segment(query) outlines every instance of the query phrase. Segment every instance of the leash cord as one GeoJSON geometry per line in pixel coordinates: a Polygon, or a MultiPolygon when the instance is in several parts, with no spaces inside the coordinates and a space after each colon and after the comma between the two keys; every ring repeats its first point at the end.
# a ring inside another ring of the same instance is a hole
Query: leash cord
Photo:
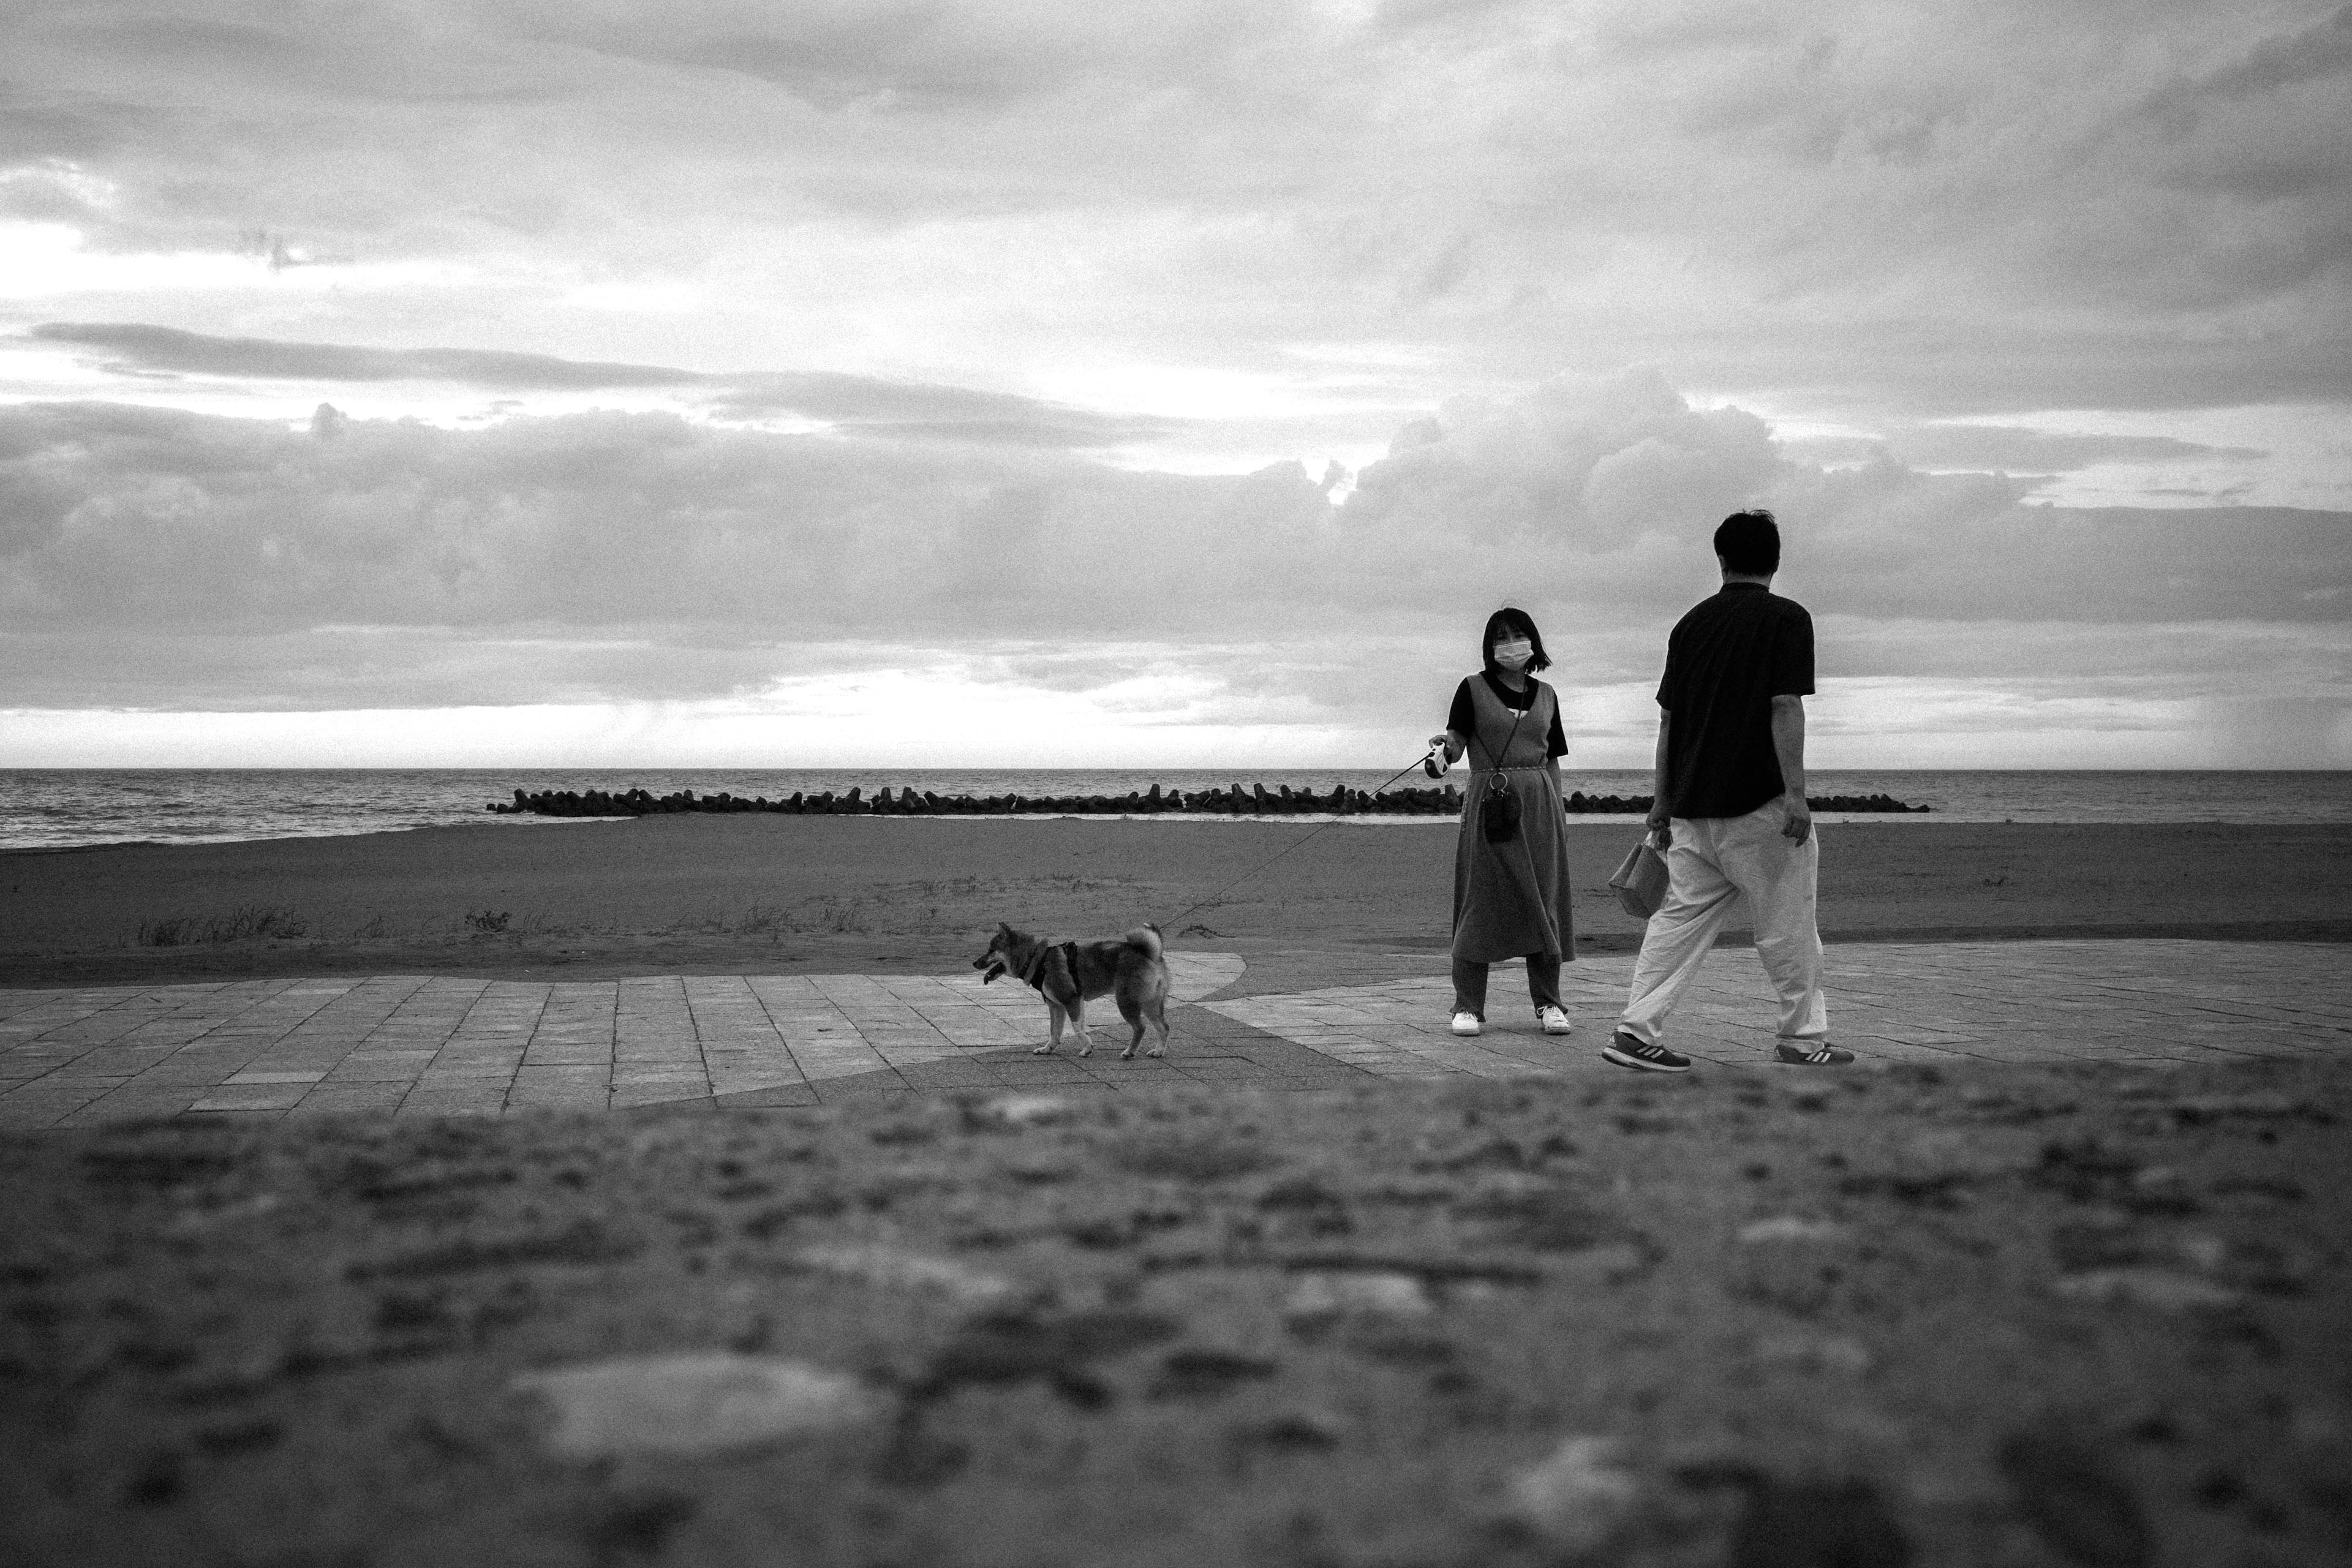
{"type": "MultiPolygon", "coordinates": [[[[1161,923],[1161,929],[1175,933],[1176,923],[1194,912],[1213,905],[1234,888],[1257,875],[1343,819],[1335,815],[1332,819],[1318,826],[1308,833],[1210,895],[1161,923]]],[[[1369,793],[1376,795],[1423,765],[1429,756],[1436,754],[1436,748],[1433,749],[1369,793]]]]}

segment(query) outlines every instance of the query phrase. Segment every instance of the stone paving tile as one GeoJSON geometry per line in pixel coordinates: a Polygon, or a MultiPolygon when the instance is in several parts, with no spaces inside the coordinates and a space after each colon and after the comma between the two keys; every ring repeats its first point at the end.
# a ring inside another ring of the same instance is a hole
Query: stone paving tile
{"type": "MultiPolygon", "coordinates": [[[[1832,1037],[1855,1047],[1866,1060],[2200,1060],[2340,1054],[2352,1047],[2352,951],[2337,945],[2146,942],[1838,945],[1829,951],[1832,1037]]],[[[1324,1044],[1339,1034],[1411,1056],[1430,1074],[1494,1070],[1462,1047],[1483,1047],[1528,1068],[1563,1068],[1602,1044],[1631,973],[1632,955],[1587,957],[1563,973],[1563,1001],[1585,1026],[1579,1036],[1548,1039],[1517,1016],[1517,964],[1493,976],[1486,1033],[1461,1042],[1444,1033],[1452,990],[1442,975],[1210,1001],[1204,1006],[1381,1071],[1381,1059],[1324,1044]]],[[[1669,1042],[1703,1061],[1755,1062],[1769,1053],[1774,1010],[1771,994],[1751,952],[1732,948],[1712,954],[1675,1016],[1669,1042]]]]}
{"type": "MultiPolygon", "coordinates": [[[[1592,1068],[1630,973],[1631,955],[1587,956],[1563,973],[1563,998],[1580,1028],[1566,1038],[1538,1032],[1516,964],[1494,977],[1487,1031],[1468,1040],[1451,1036],[1442,957],[1297,951],[1276,955],[1269,977],[1228,954],[1171,954],[1174,1040],[1169,1058],[1121,1060],[1125,1026],[1098,1004],[1094,1056],[1030,1054],[1045,1035],[1044,1009],[1033,992],[974,974],[639,977],[614,983],[531,983],[410,975],[0,993],[0,1131],[162,1116],[266,1120],[290,1114],[476,1115],[656,1104],[752,1108],[915,1092],[1006,1089],[1072,1094],[1191,1082],[1314,1089],[1378,1078],[1517,1076],[1592,1068]]],[[[1910,1061],[2172,1063],[2338,1055],[2352,1049],[2352,950],[2338,945],[2149,942],[1839,945],[1829,952],[1833,1036],[1874,1064],[1910,1061]]],[[[1674,1020],[1673,1043],[1706,1063],[1755,1064],[1769,1051],[1773,1003],[1751,951],[1713,953],[1674,1020]]]]}

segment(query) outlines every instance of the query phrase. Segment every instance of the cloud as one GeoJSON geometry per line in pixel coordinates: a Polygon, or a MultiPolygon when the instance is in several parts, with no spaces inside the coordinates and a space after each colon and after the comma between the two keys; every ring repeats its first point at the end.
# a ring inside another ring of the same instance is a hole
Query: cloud
{"type": "Polygon", "coordinates": [[[456,430],[381,420],[320,421],[314,430],[104,404],[0,408],[0,615],[11,631],[1,705],[347,708],[737,697],[871,659],[1043,691],[1156,691],[1187,670],[1178,721],[1245,712],[1255,723],[1390,723],[1443,700],[1486,611],[1507,599],[1537,614],[1575,688],[1647,683],[1666,626],[1712,584],[1706,538],[1725,511],[1758,501],[1780,509],[1790,540],[1781,584],[1822,617],[1824,671],[1839,678],[2104,679],[2135,658],[2147,679],[2295,669],[2305,692],[2340,679],[2352,590],[2352,515],[2275,509],[2066,510],[2020,505],[2014,486],[1982,476],[1930,476],[1887,462],[1833,471],[1787,460],[1754,415],[1692,406],[1654,373],[1551,382],[1523,399],[1455,404],[1402,436],[1338,507],[1296,463],[1233,478],[1128,471],[1061,452],[716,427],[666,415],[582,415],[456,430]]]}
{"type": "Polygon", "coordinates": [[[2177,464],[2185,462],[2255,460],[2269,456],[2263,449],[2245,447],[2218,447],[2166,437],[2101,434],[2061,434],[2019,426],[1953,424],[1906,427],[1879,437],[1831,437],[1784,443],[1783,451],[1795,458],[1831,462],[1885,457],[1910,467],[1936,469],[1969,468],[2024,475],[2077,470],[2103,464],[2177,464]]]}
{"type": "Polygon", "coordinates": [[[542,354],[444,348],[394,349],[213,336],[150,324],[49,322],[34,326],[24,335],[32,342],[101,349],[114,356],[103,368],[117,374],[152,373],[325,383],[430,382],[504,393],[676,390],[718,417],[740,421],[785,416],[912,440],[940,439],[1045,447],[1101,447],[1157,438],[1170,433],[1174,422],[1148,416],[1110,415],[1013,395],[835,373],[813,372],[719,375],[655,365],[584,362],[542,354]]]}
{"type": "MultiPolygon", "coordinates": [[[[80,163],[121,198],[75,217],[93,255],[191,253],[261,223],[313,254],[471,267],[478,283],[429,302],[373,283],[317,305],[320,337],[411,342],[522,342],[595,363],[788,364],[1012,388],[1071,361],[1257,366],[1301,342],[1408,348],[1425,356],[1421,391],[1527,384],[1560,367],[1658,362],[1683,385],[1820,410],[1985,418],[2038,409],[2193,407],[2352,398],[2352,182],[2343,10],[2332,5],[1969,7],[1630,4],[1339,7],[1301,0],[1153,8],[1017,4],[760,5],[355,3],[328,10],[163,2],[36,18],[11,56],[0,163],[80,163]],[[587,299],[697,297],[689,319],[619,327],[587,299]]],[[[127,291],[118,313],[239,337],[285,331],[282,296],[260,283],[205,316],[151,308],[169,289],[127,291]]]]}
{"type": "Polygon", "coordinates": [[[574,362],[543,354],[457,349],[394,350],[207,335],[147,324],[51,322],[34,326],[26,335],[34,341],[103,348],[139,366],[199,374],[342,382],[442,381],[501,390],[562,390],[676,386],[702,381],[695,373],[648,366],[574,362]]]}

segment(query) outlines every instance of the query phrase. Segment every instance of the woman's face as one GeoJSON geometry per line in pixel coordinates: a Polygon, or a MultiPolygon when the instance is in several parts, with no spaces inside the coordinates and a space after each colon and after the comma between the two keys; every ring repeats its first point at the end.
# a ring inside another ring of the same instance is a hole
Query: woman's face
{"type": "Polygon", "coordinates": [[[1523,670],[1533,656],[1532,642],[1523,631],[1506,626],[1489,645],[1489,656],[1498,667],[1516,672],[1523,670]]]}

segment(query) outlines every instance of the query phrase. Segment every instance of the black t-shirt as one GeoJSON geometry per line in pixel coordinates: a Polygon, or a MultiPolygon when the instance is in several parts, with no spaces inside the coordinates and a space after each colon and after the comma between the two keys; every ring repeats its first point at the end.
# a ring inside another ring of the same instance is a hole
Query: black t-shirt
{"type": "MultiPolygon", "coordinates": [[[[1529,676],[1526,690],[1514,693],[1490,672],[1483,671],[1477,676],[1465,678],[1455,689],[1444,728],[1466,738],[1476,733],[1476,720],[1471,686],[1472,679],[1483,679],[1490,691],[1510,710],[1523,713],[1532,707],[1541,684],[1529,676]]],[[[1559,704],[1555,703],[1548,740],[1547,756],[1553,759],[1566,755],[1568,750],[1559,716],[1559,704]]],[[[1503,744],[1504,736],[1486,737],[1489,746],[1503,744]]]]}
{"type": "Polygon", "coordinates": [[[1656,701],[1670,712],[1667,781],[1673,816],[1683,817],[1730,817],[1748,814],[1784,792],[1785,786],[1770,733],[1771,698],[1780,695],[1810,695],[1815,690],[1813,632],[1809,612],[1793,601],[1772,594],[1761,584],[1733,583],[1690,610],[1674,628],[1656,701]]]}

